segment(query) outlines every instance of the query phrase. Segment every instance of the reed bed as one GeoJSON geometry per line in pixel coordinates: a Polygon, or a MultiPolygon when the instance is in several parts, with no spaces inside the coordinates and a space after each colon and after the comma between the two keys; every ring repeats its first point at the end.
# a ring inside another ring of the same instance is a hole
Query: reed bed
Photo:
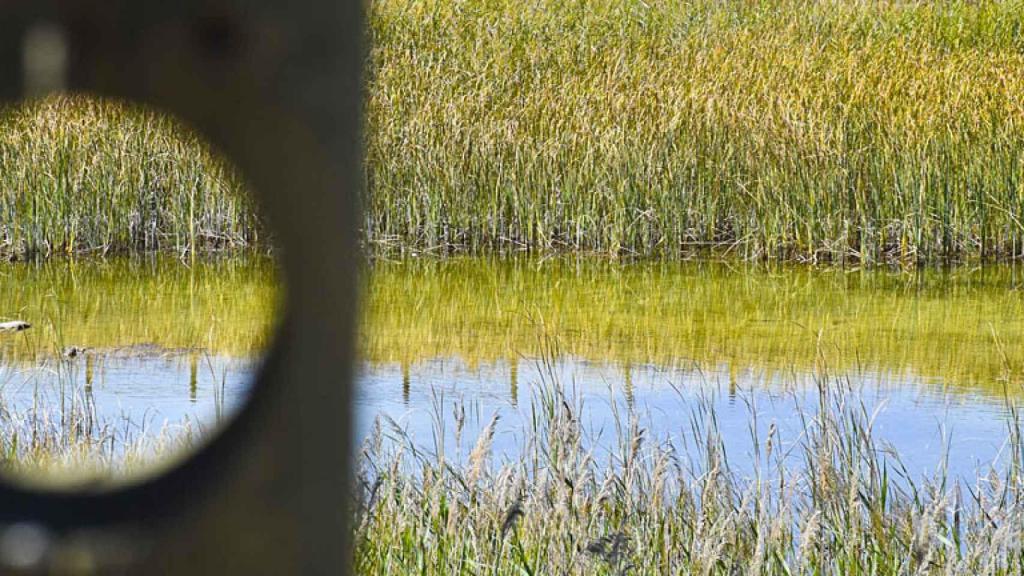
{"type": "Polygon", "coordinates": [[[38,391],[33,405],[13,405],[4,400],[0,405],[0,472],[15,480],[33,484],[54,487],[92,485],[121,481],[149,473],[171,463],[174,458],[185,454],[208,435],[218,423],[206,423],[188,419],[174,423],[156,423],[149,419],[138,420],[126,415],[104,418],[97,415],[96,406],[90,392],[70,386],[45,393],[38,391]]]}
{"type": "MultiPolygon", "coordinates": [[[[873,415],[860,403],[850,381],[820,373],[816,404],[803,410],[804,428],[797,438],[785,438],[773,427],[761,435],[752,413],[752,472],[742,475],[733,466],[735,454],[727,454],[710,401],[680,407],[681,438],[654,438],[645,432],[643,418],[631,410],[622,414],[610,453],[603,452],[588,436],[582,401],[570,386],[547,378],[533,394],[531,428],[523,432],[518,455],[497,457],[490,450],[501,420],[490,420],[463,459],[444,441],[443,416],[435,413],[434,445],[417,443],[395,421],[380,419],[361,450],[354,543],[356,571],[361,574],[779,574],[1016,574],[1024,570],[1024,458],[1020,421],[1011,405],[1006,456],[971,479],[952,477],[943,466],[926,477],[909,474],[896,455],[872,435],[873,415]]],[[[461,420],[455,418],[455,438],[460,438],[461,420]]]]}
{"type": "Polygon", "coordinates": [[[1024,255],[1022,159],[1024,148],[1024,6],[1018,1],[863,2],[775,0],[765,3],[699,0],[686,3],[634,0],[508,2],[504,0],[375,0],[370,3],[366,241],[376,251],[574,251],[671,256],[713,251],[748,258],[871,263],[1011,259],[1024,255]]]}
{"type": "Polygon", "coordinates": [[[5,358],[0,363],[0,473],[20,482],[56,487],[100,486],[134,480],[164,469],[205,441],[230,417],[230,398],[225,396],[226,376],[216,373],[205,352],[198,351],[192,355],[192,386],[196,386],[196,369],[209,370],[213,392],[213,414],[209,417],[191,415],[172,420],[164,419],[157,410],[113,411],[94,395],[94,373],[101,371],[106,358],[100,353],[91,358],[55,356],[40,360],[31,366],[5,358]]]}
{"type": "Polygon", "coordinates": [[[0,109],[0,256],[21,258],[83,253],[170,252],[183,253],[235,249],[265,249],[270,247],[260,221],[236,171],[202,141],[197,134],[170,117],[141,107],[84,96],[58,96],[0,109]]]}

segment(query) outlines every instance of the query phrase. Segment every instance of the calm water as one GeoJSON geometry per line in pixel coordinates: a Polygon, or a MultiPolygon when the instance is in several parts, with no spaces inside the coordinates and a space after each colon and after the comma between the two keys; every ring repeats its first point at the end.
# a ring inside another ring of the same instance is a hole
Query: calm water
{"type": "MultiPolygon", "coordinates": [[[[357,409],[357,430],[365,437],[378,416],[387,415],[428,450],[435,446],[437,425],[453,458],[466,453],[494,413],[501,414],[495,445],[498,458],[513,458],[527,429],[538,383],[557,381],[583,400],[588,439],[601,452],[615,447],[616,431],[633,411],[652,439],[680,436],[699,403],[714,406],[733,463],[749,462],[752,413],[762,437],[773,424],[784,444],[798,441],[802,427],[798,409],[809,415],[817,409],[816,373],[842,377],[868,411],[877,412],[875,433],[898,450],[912,473],[934,470],[947,449],[955,472],[966,474],[998,457],[1006,439],[1006,397],[1019,398],[1024,367],[1024,271],[1008,267],[915,273],[700,264],[615,263],[596,260],[489,260],[463,258],[441,261],[375,262],[368,275],[357,409]],[[466,431],[457,439],[452,419],[457,410],[466,412],[466,431]]],[[[259,258],[205,262],[189,268],[174,259],[5,265],[0,272],[4,319],[27,319],[34,328],[18,334],[0,334],[0,394],[6,407],[58,414],[71,403],[88,406],[98,418],[147,431],[215,421],[244,401],[252,368],[274,321],[276,294],[272,261],[259,258]],[[70,346],[85,350],[71,359],[62,354],[70,346]]]]}
{"type": "Polygon", "coordinates": [[[360,434],[369,434],[376,415],[385,414],[429,451],[442,448],[454,458],[464,457],[494,413],[501,416],[495,441],[497,457],[513,459],[530,424],[538,382],[557,381],[585,404],[581,419],[598,454],[616,449],[618,433],[632,410],[650,440],[673,439],[678,447],[698,406],[713,406],[732,463],[741,470],[752,466],[752,422],[763,442],[769,428],[776,427],[783,446],[795,446],[805,426],[800,413],[813,417],[819,402],[815,376],[826,372],[874,417],[874,434],[900,454],[909,474],[934,473],[947,453],[953,473],[970,475],[1004,455],[1008,421],[1006,398],[1019,398],[1024,364],[1024,271],[1008,267],[908,272],[765,267],[704,263],[615,263],[591,260],[503,261],[457,260],[377,263],[369,282],[364,350],[365,360],[358,401],[360,434]],[[466,427],[460,440],[455,433],[454,414],[466,412],[466,427]],[[546,368],[543,357],[556,359],[546,368]]]}
{"type": "MultiPolygon", "coordinates": [[[[61,423],[76,419],[97,437],[113,437],[115,444],[141,438],[207,429],[235,410],[246,396],[255,362],[268,337],[276,309],[274,264],[267,258],[209,260],[188,266],[175,259],[119,259],[100,261],[52,261],[40,264],[8,264],[0,268],[1,319],[23,319],[33,326],[19,333],[0,333],[0,404],[5,443],[17,431],[23,435],[33,428],[60,429],[61,423]]],[[[115,454],[123,453],[123,447],[114,446],[115,454]]]]}

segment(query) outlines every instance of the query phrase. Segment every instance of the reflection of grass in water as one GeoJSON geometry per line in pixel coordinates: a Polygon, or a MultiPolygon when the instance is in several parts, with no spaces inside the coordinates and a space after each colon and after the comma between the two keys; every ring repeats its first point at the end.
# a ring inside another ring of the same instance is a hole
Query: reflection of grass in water
{"type": "MultiPolygon", "coordinates": [[[[100,419],[90,393],[92,371],[101,371],[108,355],[115,361],[118,353],[162,354],[166,349],[195,349],[179,357],[191,365],[191,393],[195,394],[196,370],[203,370],[205,354],[253,357],[265,346],[278,309],[279,295],[274,261],[268,257],[248,256],[193,261],[188,265],[172,258],[89,260],[50,260],[40,263],[9,264],[0,271],[0,291],[5,297],[3,314],[30,320],[32,328],[24,332],[0,335],[0,362],[22,387],[45,381],[46,387],[37,386],[32,406],[6,401],[0,384],[0,453],[7,468],[29,478],[56,483],[111,479],[153,470],[153,464],[167,464],[169,457],[202,440],[208,428],[216,423],[187,420],[154,427],[147,414],[100,419]],[[65,359],[60,354],[65,346],[90,348],[85,358],[65,359]],[[85,370],[84,382],[73,376],[73,370],[85,370]],[[143,343],[157,346],[130,348],[143,343]]],[[[223,375],[214,374],[215,421],[225,416],[223,375]]]]}
{"type": "Polygon", "coordinates": [[[236,355],[256,354],[266,342],[277,312],[278,292],[273,260],[262,257],[202,259],[188,266],[171,258],[141,259],[116,259],[104,261],[50,261],[39,264],[12,264],[0,269],[0,291],[4,296],[4,308],[0,314],[22,318],[34,324],[31,329],[21,333],[0,335],[0,353],[10,361],[32,360],[58,353],[65,346],[104,348],[150,343],[169,348],[201,348],[212,352],[236,355]]]}
{"type": "Polygon", "coordinates": [[[953,479],[942,468],[925,478],[912,473],[872,435],[872,417],[845,382],[819,373],[817,405],[800,409],[805,426],[792,438],[771,427],[751,426],[753,472],[743,477],[733,469],[718,426],[713,402],[680,407],[680,431],[675,440],[650,436],[643,415],[624,406],[619,413],[610,455],[603,452],[588,432],[582,398],[550,377],[541,382],[530,403],[528,429],[522,433],[519,453],[496,466],[490,449],[501,420],[484,427],[477,439],[468,438],[469,457],[463,461],[464,445],[443,445],[445,421],[461,439],[461,421],[446,418],[450,405],[435,405],[433,445],[417,444],[394,420],[379,420],[360,453],[360,493],[354,540],[357,573],[364,574],[712,574],[963,574],[1018,574],[1024,567],[1024,456],[1019,419],[1013,418],[1008,427],[1008,458],[981,469],[976,479],[953,479]]]}
{"type": "Polygon", "coordinates": [[[671,364],[693,360],[703,363],[728,363],[734,370],[750,366],[772,370],[813,369],[818,362],[843,371],[864,368],[940,377],[951,385],[979,385],[998,392],[1008,376],[1013,390],[1024,366],[1024,300],[1019,289],[1023,276],[1013,268],[902,273],[750,267],[733,268],[725,264],[619,264],[598,260],[533,260],[487,261],[466,258],[443,261],[374,262],[368,285],[363,349],[369,361],[411,363],[432,358],[458,356],[471,364],[536,355],[537,323],[559,338],[563,352],[599,362],[671,364]]]}

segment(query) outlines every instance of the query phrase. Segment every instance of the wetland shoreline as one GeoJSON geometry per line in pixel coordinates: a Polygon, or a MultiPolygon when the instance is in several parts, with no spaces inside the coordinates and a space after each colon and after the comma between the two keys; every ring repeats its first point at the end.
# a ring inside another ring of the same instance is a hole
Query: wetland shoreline
{"type": "MultiPolygon", "coordinates": [[[[508,2],[376,0],[369,4],[362,246],[367,258],[356,409],[363,443],[354,451],[353,509],[355,566],[360,574],[815,574],[1018,574],[1024,571],[1024,431],[1016,404],[1024,394],[1024,107],[1024,13],[1015,2],[656,2],[625,0],[508,2]]],[[[146,468],[151,460],[197,446],[244,396],[280,301],[269,237],[239,174],[186,126],[141,108],[74,94],[0,110],[0,260],[1,314],[32,323],[32,329],[0,336],[0,467],[33,479],[53,472],[103,480],[146,468]],[[89,354],[145,344],[140,354],[89,354]],[[204,350],[165,359],[158,350],[204,350]]]]}

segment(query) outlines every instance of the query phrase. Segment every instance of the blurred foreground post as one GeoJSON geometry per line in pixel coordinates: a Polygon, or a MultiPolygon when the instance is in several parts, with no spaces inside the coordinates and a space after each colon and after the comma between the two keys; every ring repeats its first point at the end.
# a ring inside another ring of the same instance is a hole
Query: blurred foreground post
{"type": "Polygon", "coordinates": [[[270,223],[280,248],[287,293],[286,312],[248,405],[229,426],[185,462],[147,479],[121,487],[100,487],[93,491],[48,491],[4,482],[0,489],[0,554],[3,570],[27,573],[254,574],[345,574],[348,570],[347,503],[350,497],[350,396],[354,332],[357,200],[362,183],[360,130],[362,7],[355,1],[162,2],[131,0],[0,4],[0,96],[10,101],[63,88],[147,103],[175,115],[194,126],[241,169],[270,223]]]}

